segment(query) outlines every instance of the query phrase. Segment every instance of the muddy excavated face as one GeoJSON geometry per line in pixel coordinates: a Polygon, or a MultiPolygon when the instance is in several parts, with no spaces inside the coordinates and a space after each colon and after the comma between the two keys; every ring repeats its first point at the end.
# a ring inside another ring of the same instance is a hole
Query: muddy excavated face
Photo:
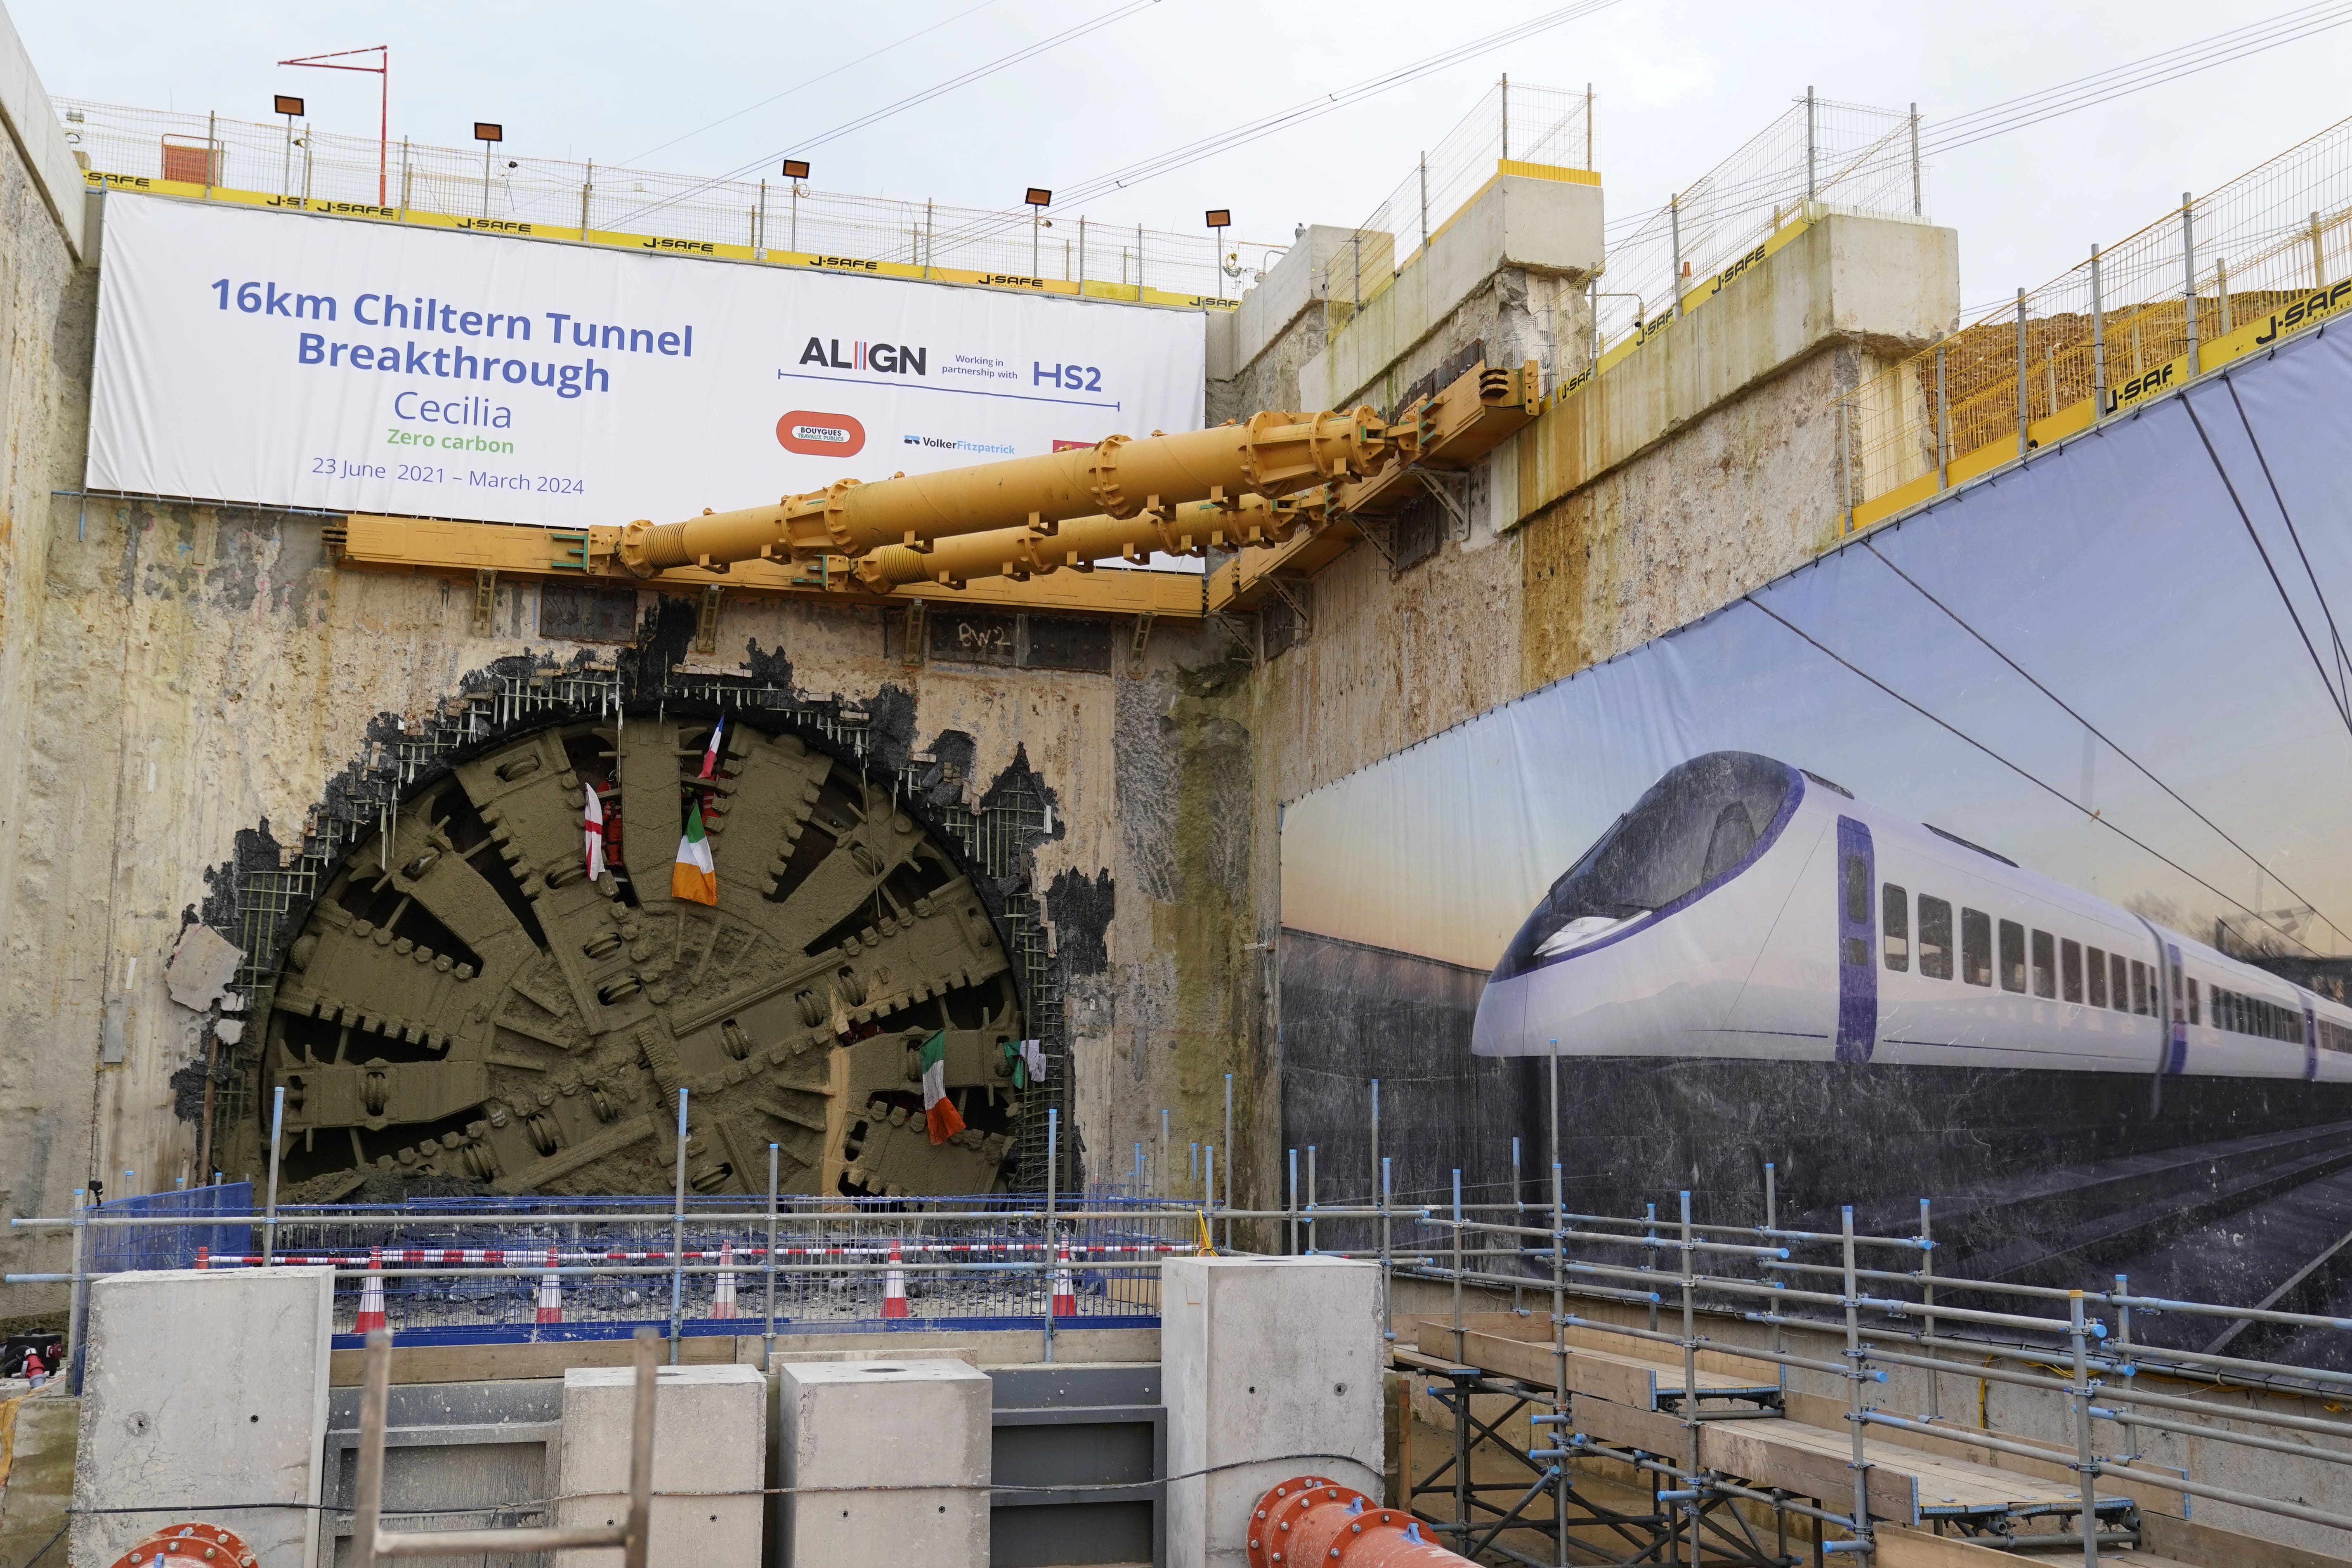
{"type": "Polygon", "coordinates": [[[404,799],[393,832],[362,842],[325,885],[275,984],[257,1104],[285,1087],[285,1190],[294,1201],[334,1202],[380,1173],[478,1183],[491,1191],[591,1195],[667,1192],[672,1184],[678,1089],[688,1089],[688,1181],[698,1193],[764,1193],[772,1142],[785,1194],[944,1194],[993,1191],[1022,1114],[1013,1073],[1022,1019],[1007,959],[976,889],[889,792],[793,734],[771,735],[730,721],[713,777],[701,779],[711,720],[635,718],[546,729],[494,747],[404,799]],[[672,896],[672,873],[688,806],[699,802],[716,873],[716,906],[672,896]],[[944,1030],[946,1080],[968,1130],[932,1144],[922,1109],[919,1049],[944,1030]],[[609,868],[592,879],[583,853],[589,790],[603,803],[609,868]]]}

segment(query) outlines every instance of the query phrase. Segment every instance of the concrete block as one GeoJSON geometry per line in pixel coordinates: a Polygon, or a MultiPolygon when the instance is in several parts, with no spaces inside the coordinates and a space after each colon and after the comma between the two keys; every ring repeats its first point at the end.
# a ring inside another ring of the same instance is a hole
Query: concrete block
{"type": "MultiPolygon", "coordinates": [[[[1213,379],[1227,379],[1243,370],[1315,301],[1326,297],[1325,270],[1331,258],[1356,232],[1346,226],[1314,225],[1308,226],[1260,281],[1244,293],[1238,309],[1232,314],[1228,337],[1212,352],[1222,353],[1224,369],[1209,372],[1213,379]]],[[[1253,266],[1258,258],[1244,252],[1241,264],[1253,266]]]]}
{"type": "MultiPolygon", "coordinates": [[[[1433,236],[1426,249],[1409,257],[1390,286],[1367,299],[1331,335],[1328,348],[1300,368],[1301,401],[1315,409],[1347,406],[1360,399],[1387,369],[1436,331],[1501,268],[1562,276],[1578,286],[1601,266],[1604,251],[1602,192],[1600,185],[1500,174],[1433,236]]],[[[1511,363],[1519,350],[1512,344],[1488,343],[1488,363],[1511,363]]]]}
{"type": "Polygon", "coordinates": [[[992,1384],[989,1376],[959,1361],[897,1360],[784,1364],[778,1373],[779,1477],[777,1534],[779,1568],[890,1568],[918,1562],[927,1568],[982,1568],[989,1562],[992,1384]],[[853,1489],[876,1485],[908,1489],[866,1492],[853,1489]]]}
{"type": "Polygon", "coordinates": [[[1168,1414],[1169,1465],[1169,1485],[1168,1548],[1171,1568],[1235,1568],[1244,1561],[1250,1509],[1264,1490],[1294,1475],[1321,1474],[1379,1496],[1384,1460],[1379,1268],[1371,1262],[1326,1258],[1206,1258],[1169,1259],[1162,1275],[1162,1388],[1168,1414]]]}
{"type": "MultiPolygon", "coordinates": [[[[17,1401],[6,1478],[0,1485],[0,1563],[24,1564],[69,1523],[79,1422],[79,1400],[68,1394],[61,1376],[29,1394],[24,1383],[13,1380],[8,1393],[0,1398],[17,1401]]],[[[5,1406],[0,1406],[0,1427],[5,1425],[5,1406]]]]}
{"type": "MultiPolygon", "coordinates": [[[[657,1368],[652,1486],[656,1493],[700,1494],[655,1498],[652,1512],[648,1568],[757,1568],[761,1560],[762,1503],[766,1449],[766,1380],[755,1367],[736,1363],[657,1368]]],[[[560,1469],[564,1500],[558,1506],[558,1524],[598,1524],[620,1520],[626,1505],[635,1379],[632,1366],[572,1368],[564,1373],[560,1469]]],[[[606,1551],[556,1553],[556,1568],[608,1568],[614,1557],[606,1551]]]]}
{"type": "Polygon", "coordinates": [[[184,928],[165,965],[166,988],[173,1002],[196,1012],[204,1012],[224,997],[243,960],[242,951],[205,925],[192,924],[184,928]]]}
{"type": "Polygon", "coordinates": [[[75,256],[95,258],[95,248],[86,247],[82,222],[84,184],[63,125],[11,20],[0,11],[0,113],[17,144],[24,150],[27,171],[75,256]]]}
{"type": "Polygon", "coordinates": [[[1856,343],[1867,353],[1893,359],[1933,341],[1957,325],[1959,292],[1956,232],[1912,218],[1858,216],[1819,205],[1810,225],[1758,261],[1744,259],[1685,292],[1684,316],[1576,395],[1553,407],[1496,450],[1495,466],[1517,471],[1496,481],[1520,521],[1642,455],[1661,441],[1836,342],[1856,343]]]}
{"type": "Polygon", "coordinates": [[[258,1568],[307,1568],[315,1557],[328,1397],[333,1270],[320,1267],[247,1271],[162,1270],[102,1278],[92,1284],[68,1561],[71,1568],[104,1568],[145,1534],[163,1525],[202,1517],[230,1524],[256,1552],[258,1568]],[[218,1504],[281,1504],[213,1514],[218,1504]],[[137,1513],[79,1512],[131,1506],[137,1513]]]}

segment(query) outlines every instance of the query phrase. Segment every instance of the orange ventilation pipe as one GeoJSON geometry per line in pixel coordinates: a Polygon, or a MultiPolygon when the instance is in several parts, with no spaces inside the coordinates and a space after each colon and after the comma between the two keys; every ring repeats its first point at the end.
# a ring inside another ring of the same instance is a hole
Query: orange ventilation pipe
{"type": "Polygon", "coordinates": [[[1299,1476],[1267,1490],[1251,1511],[1246,1557],[1248,1568],[1465,1568],[1469,1561],[1423,1535],[1421,1522],[1405,1510],[1385,1508],[1358,1490],[1323,1478],[1299,1476]]]}
{"type": "Polygon", "coordinates": [[[615,552],[623,567],[638,577],[681,566],[723,567],[738,561],[845,555],[854,559],[892,544],[921,552],[939,540],[1021,525],[1049,536],[1065,521],[1098,515],[1119,521],[1189,502],[1229,502],[1248,494],[1272,499],[1317,486],[1364,479],[1398,453],[1412,456],[1414,427],[1392,430],[1368,406],[1349,414],[1262,412],[1244,423],[1137,439],[1114,435],[1096,446],[869,483],[846,480],[782,502],[661,524],[640,519],[624,528],[615,552]]]}
{"type": "Polygon", "coordinates": [[[1101,516],[1064,521],[1050,531],[1026,526],[940,538],[926,552],[893,544],[871,552],[854,563],[855,580],[877,592],[926,582],[960,589],[971,579],[1002,576],[1022,579],[1067,567],[1084,572],[1101,559],[1144,560],[1155,552],[1174,555],[1202,555],[1208,548],[1278,544],[1288,540],[1302,522],[1319,521],[1325,509],[1319,498],[1302,506],[1247,494],[1233,504],[1198,501],[1123,519],[1101,516]]]}

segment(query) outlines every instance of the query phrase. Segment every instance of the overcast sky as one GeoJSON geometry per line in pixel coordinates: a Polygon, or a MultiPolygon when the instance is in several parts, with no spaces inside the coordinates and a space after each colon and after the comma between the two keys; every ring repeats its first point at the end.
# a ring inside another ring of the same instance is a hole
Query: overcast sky
{"type": "MultiPolygon", "coordinates": [[[[326,0],[197,8],[153,0],[16,0],[10,12],[52,94],[266,120],[274,91],[303,94],[317,129],[373,135],[377,122],[376,78],[275,67],[280,58],[386,42],[392,46],[392,136],[462,146],[475,118],[502,121],[509,152],[712,174],[765,163],[868,110],[1118,7],[1118,0],[906,0],[873,6],[767,6],[713,0],[688,10],[610,4],[365,5],[326,0]],[[847,64],[829,79],[761,105],[793,85],[847,64]]],[[[2286,8],[2280,0],[2237,11],[2168,0],[2051,5],[1997,0],[1965,9],[1830,2],[1797,6],[1620,0],[1617,5],[1245,147],[1086,205],[1097,219],[1195,230],[1211,205],[1233,208],[1236,239],[1286,240],[1297,222],[1358,223],[1495,79],[1596,90],[1599,164],[1612,220],[1657,206],[1805,92],[1900,110],[1915,100],[1930,123],[2207,37],[2286,8]]],[[[1448,7],[1391,0],[1282,6],[1161,0],[1137,14],[822,148],[813,184],[821,190],[1010,206],[1030,184],[1066,189],[1139,158],[1385,72],[1553,8],[1544,4],[1448,7]]],[[[2162,215],[2185,189],[2206,190],[2351,112],[2352,26],[2341,27],[2158,89],[1953,153],[1929,168],[1929,214],[1959,230],[1966,305],[1990,306],[2162,215]]]]}

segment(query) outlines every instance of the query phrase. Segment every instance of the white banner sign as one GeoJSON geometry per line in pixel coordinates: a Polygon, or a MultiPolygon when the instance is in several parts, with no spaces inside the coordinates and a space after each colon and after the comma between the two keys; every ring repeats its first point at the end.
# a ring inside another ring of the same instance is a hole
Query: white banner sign
{"type": "Polygon", "coordinates": [[[1204,320],[1200,314],[613,250],[113,194],[107,200],[88,482],[93,488],[262,504],[583,527],[755,504],[838,480],[957,467],[1124,434],[1199,428],[1203,417],[1204,320]]]}

